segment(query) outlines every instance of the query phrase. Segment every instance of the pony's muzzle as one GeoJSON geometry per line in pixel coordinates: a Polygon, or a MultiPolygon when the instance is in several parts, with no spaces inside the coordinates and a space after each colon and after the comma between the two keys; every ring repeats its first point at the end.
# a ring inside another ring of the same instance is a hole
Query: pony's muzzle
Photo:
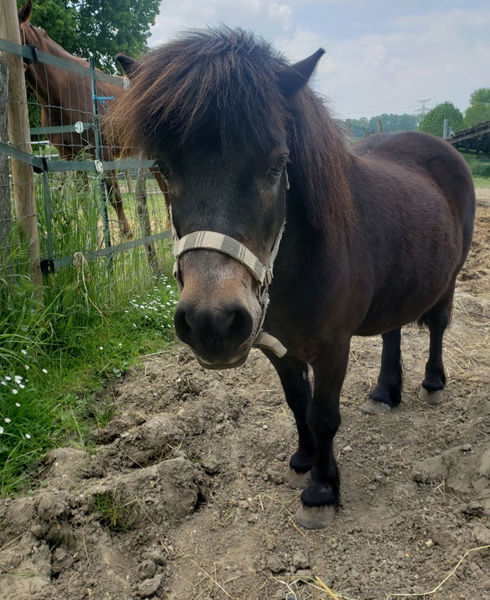
{"type": "Polygon", "coordinates": [[[241,263],[226,255],[214,250],[198,249],[184,253],[179,262],[179,276],[181,287],[180,301],[176,309],[174,320],[176,333],[181,340],[192,348],[202,366],[215,369],[235,367],[243,363],[247,358],[258,331],[260,320],[261,308],[254,290],[254,281],[250,273],[241,263]]]}
{"type": "Polygon", "coordinates": [[[217,307],[211,307],[194,304],[190,302],[182,301],[177,307],[174,320],[176,333],[180,339],[194,350],[201,364],[208,368],[225,368],[234,367],[244,362],[248,354],[254,326],[254,319],[246,307],[237,302],[217,307]]]}

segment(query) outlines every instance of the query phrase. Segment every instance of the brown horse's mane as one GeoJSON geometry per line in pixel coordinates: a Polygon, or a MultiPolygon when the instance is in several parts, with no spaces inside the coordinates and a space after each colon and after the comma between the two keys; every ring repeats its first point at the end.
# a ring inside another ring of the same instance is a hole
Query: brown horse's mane
{"type": "Polygon", "coordinates": [[[44,29],[33,25],[29,22],[22,24],[21,35],[27,44],[35,44],[39,50],[80,64],[84,66],[89,66],[88,62],[82,58],[72,54],[67,51],[48,35],[44,29]]]}
{"type": "Polygon", "coordinates": [[[275,146],[278,132],[287,129],[292,163],[290,169],[292,189],[303,198],[309,225],[315,230],[345,231],[347,222],[352,216],[350,194],[346,174],[351,156],[346,147],[341,132],[328,114],[321,99],[306,86],[290,99],[286,99],[279,89],[278,75],[289,63],[264,40],[242,30],[221,28],[191,31],[151,52],[136,71],[129,90],[120,96],[111,108],[109,121],[116,128],[124,146],[142,148],[148,156],[155,156],[158,150],[171,151],[209,133],[219,135],[223,151],[238,142],[246,147],[260,148],[266,152],[275,146]]]}

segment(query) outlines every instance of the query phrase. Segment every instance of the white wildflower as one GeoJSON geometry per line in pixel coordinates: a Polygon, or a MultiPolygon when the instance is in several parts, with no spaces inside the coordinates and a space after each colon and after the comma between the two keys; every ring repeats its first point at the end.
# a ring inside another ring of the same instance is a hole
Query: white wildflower
{"type": "Polygon", "coordinates": [[[18,390],[17,389],[13,389],[11,390],[14,395],[18,394],[18,390]]]}

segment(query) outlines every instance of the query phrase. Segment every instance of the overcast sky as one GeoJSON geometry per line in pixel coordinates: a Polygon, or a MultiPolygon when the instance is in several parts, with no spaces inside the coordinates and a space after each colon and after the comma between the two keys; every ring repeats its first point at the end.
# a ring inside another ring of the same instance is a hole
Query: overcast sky
{"type": "Polygon", "coordinates": [[[313,84],[316,89],[327,97],[332,115],[339,118],[371,117],[386,112],[415,114],[422,105],[419,100],[430,99],[425,105],[430,108],[448,99],[463,111],[468,106],[470,94],[477,88],[490,86],[490,0],[172,0],[164,0],[149,42],[152,48],[172,38],[184,29],[222,24],[241,27],[261,35],[293,61],[304,58],[322,46],[327,52],[321,60],[313,84]]]}

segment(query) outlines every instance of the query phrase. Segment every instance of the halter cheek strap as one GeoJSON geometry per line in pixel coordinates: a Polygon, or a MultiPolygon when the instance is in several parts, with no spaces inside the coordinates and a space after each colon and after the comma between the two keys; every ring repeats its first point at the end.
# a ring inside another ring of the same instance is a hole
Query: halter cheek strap
{"type": "Polygon", "coordinates": [[[254,255],[249,249],[237,240],[227,235],[211,231],[196,231],[179,238],[173,225],[172,213],[170,214],[172,221],[172,229],[174,241],[174,276],[181,290],[183,285],[180,273],[179,258],[186,252],[198,249],[214,250],[230,256],[247,268],[259,285],[257,295],[258,300],[261,307],[261,316],[258,324],[257,331],[253,345],[262,348],[270,350],[279,357],[285,356],[287,350],[278,339],[262,330],[262,328],[269,303],[268,287],[273,277],[273,267],[279,248],[285,226],[284,222],[277,236],[266,265],[263,265],[259,258],[254,255]]]}

